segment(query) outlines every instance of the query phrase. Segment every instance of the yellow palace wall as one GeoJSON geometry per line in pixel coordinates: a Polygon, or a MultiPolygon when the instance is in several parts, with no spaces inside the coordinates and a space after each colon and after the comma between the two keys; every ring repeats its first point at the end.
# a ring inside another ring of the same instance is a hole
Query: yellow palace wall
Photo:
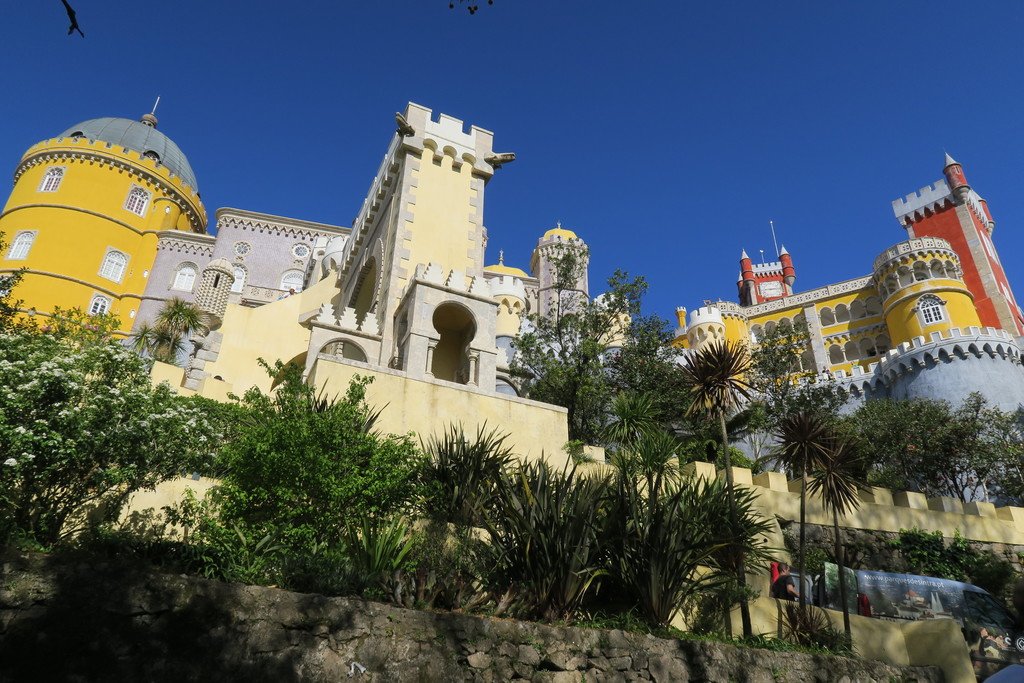
{"type": "MultiPolygon", "coordinates": [[[[217,384],[221,388],[214,393],[233,391],[239,394],[254,386],[265,392],[270,390],[273,380],[259,365],[260,357],[272,365],[277,359],[286,363],[294,359],[303,364],[310,337],[309,329],[297,323],[301,315],[316,312],[322,302],[328,299],[335,289],[332,279],[328,277],[300,293],[256,308],[228,304],[221,329],[231,331],[221,343],[217,359],[206,364],[204,371],[212,377],[223,377],[217,384]]],[[[206,386],[214,386],[211,380],[207,380],[201,393],[207,396],[206,386]]]]}
{"type": "Polygon", "coordinates": [[[464,385],[435,380],[411,379],[396,371],[377,369],[355,361],[337,362],[321,357],[314,366],[308,380],[313,387],[328,386],[342,392],[354,376],[372,377],[373,381],[367,388],[367,403],[383,410],[378,425],[382,431],[399,434],[413,432],[423,439],[442,432],[453,421],[462,425],[468,434],[474,434],[479,426],[511,434],[506,442],[516,455],[529,459],[546,458],[555,468],[561,468],[569,459],[563,448],[568,439],[566,412],[564,408],[507,395],[475,393],[464,385]]]}

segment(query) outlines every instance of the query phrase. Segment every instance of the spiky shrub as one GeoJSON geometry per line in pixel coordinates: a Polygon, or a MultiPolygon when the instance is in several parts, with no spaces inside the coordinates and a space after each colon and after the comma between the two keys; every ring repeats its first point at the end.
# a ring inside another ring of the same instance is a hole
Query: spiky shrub
{"type": "Polygon", "coordinates": [[[498,481],[492,510],[485,515],[484,521],[491,538],[491,550],[494,573],[490,580],[497,593],[505,593],[496,611],[500,613],[510,609],[523,615],[552,619],[568,619],[601,572],[602,551],[599,541],[599,525],[607,481],[601,478],[578,476],[574,466],[557,472],[544,462],[521,463],[498,481]]]}
{"type": "Polygon", "coordinates": [[[406,521],[399,517],[389,520],[369,515],[363,515],[357,524],[351,522],[346,525],[343,539],[354,580],[362,590],[382,590],[401,605],[401,579],[400,570],[415,541],[415,537],[406,521]]]}
{"type": "Polygon", "coordinates": [[[485,424],[478,428],[474,439],[468,439],[461,425],[450,424],[440,437],[432,436],[423,446],[427,458],[423,471],[426,497],[424,505],[427,516],[434,520],[460,525],[479,526],[481,522],[480,511],[488,505],[494,494],[495,484],[512,460],[511,448],[505,445],[508,435],[499,435],[497,429],[488,431],[485,424]]]}
{"type": "Polygon", "coordinates": [[[735,563],[750,553],[763,553],[763,542],[758,538],[767,526],[752,509],[750,495],[740,495],[737,504],[738,531],[731,533],[729,492],[725,482],[687,479],[666,485],[658,495],[652,497],[645,494],[646,486],[635,480],[620,475],[614,486],[606,530],[608,542],[609,571],[615,580],[629,591],[645,619],[653,626],[666,626],[685,601],[699,591],[717,590],[730,583],[735,572],[735,563]]]}

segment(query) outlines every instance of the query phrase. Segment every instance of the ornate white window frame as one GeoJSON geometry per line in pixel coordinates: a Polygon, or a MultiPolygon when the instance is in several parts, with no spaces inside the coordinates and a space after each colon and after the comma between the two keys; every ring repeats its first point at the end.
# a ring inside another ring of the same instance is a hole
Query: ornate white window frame
{"type": "Polygon", "coordinates": [[[23,260],[27,258],[39,230],[26,230],[17,232],[12,240],[6,256],[6,260],[23,260]]]}
{"type": "Polygon", "coordinates": [[[90,302],[88,310],[88,314],[93,315],[97,315],[109,313],[112,302],[111,298],[101,294],[94,294],[90,302]]]}
{"type": "Polygon", "coordinates": [[[124,204],[124,208],[131,213],[144,217],[150,203],[152,197],[152,193],[137,184],[132,184],[124,204]]]}
{"type": "Polygon", "coordinates": [[[174,290],[192,292],[198,277],[199,269],[197,264],[190,262],[182,262],[177,267],[171,287],[174,290]]]}
{"type": "Polygon", "coordinates": [[[128,255],[114,248],[108,247],[100,266],[98,273],[99,276],[118,283],[122,282],[127,271],[127,267],[129,260],[128,255]]]}
{"type": "Polygon", "coordinates": [[[45,172],[37,190],[39,192],[56,192],[60,185],[66,172],[67,166],[49,166],[45,172]]]}
{"type": "Polygon", "coordinates": [[[936,294],[925,294],[918,299],[916,307],[921,322],[924,327],[946,321],[947,317],[945,309],[946,302],[940,299],[936,294]]]}

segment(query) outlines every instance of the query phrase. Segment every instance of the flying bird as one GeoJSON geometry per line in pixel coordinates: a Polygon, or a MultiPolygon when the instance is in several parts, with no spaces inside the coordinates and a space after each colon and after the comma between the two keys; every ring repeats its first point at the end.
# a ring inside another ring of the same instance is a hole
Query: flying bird
{"type": "Polygon", "coordinates": [[[76,12],[70,5],[67,0],[61,0],[65,8],[71,24],[68,30],[68,35],[70,35],[77,30],[84,39],[84,34],[80,28],[76,18],[76,12]]]}

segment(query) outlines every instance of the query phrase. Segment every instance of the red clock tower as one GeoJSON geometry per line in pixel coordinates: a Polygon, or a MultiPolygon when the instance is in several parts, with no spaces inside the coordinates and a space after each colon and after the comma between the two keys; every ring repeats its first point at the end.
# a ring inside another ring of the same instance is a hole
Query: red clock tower
{"type": "Polygon", "coordinates": [[[744,249],[740,261],[741,271],[738,283],[739,297],[741,305],[748,306],[784,297],[792,294],[795,280],[795,271],[791,256],[783,245],[777,261],[754,265],[744,249]]]}

